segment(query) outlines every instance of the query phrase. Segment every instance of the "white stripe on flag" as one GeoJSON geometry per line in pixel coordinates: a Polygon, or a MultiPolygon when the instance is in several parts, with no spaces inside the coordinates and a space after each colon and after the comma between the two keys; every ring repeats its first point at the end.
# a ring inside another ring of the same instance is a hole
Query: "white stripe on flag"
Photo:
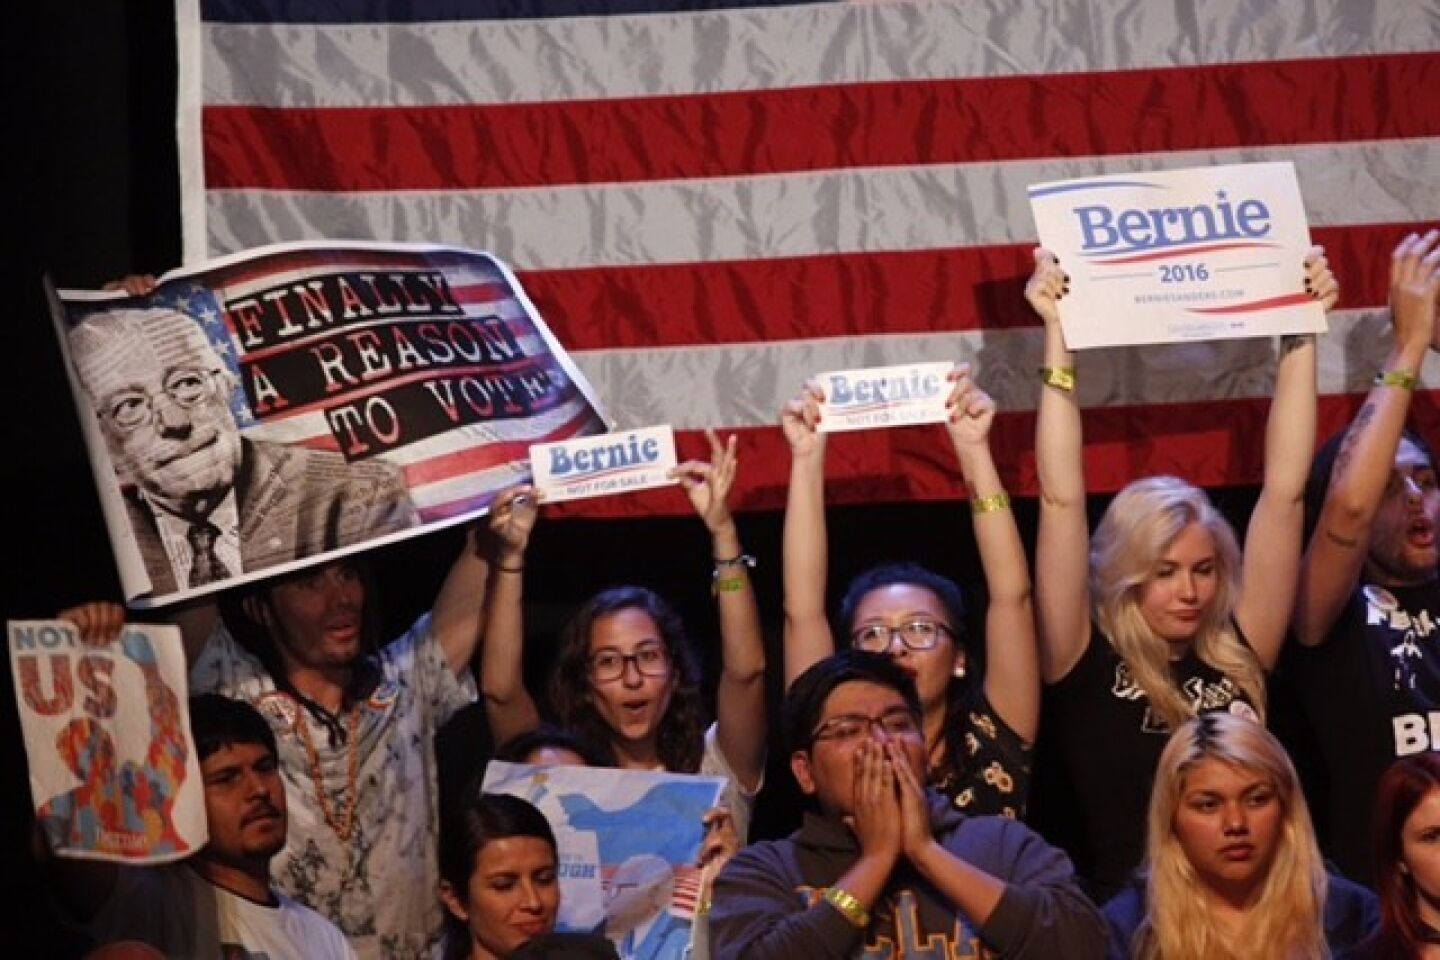
{"type": "MultiPolygon", "coordinates": [[[[1034,371],[1042,357],[1040,328],[936,334],[854,337],[713,346],[578,352],[571,354],[597,392],[608,415],[623,429],[668,421],[677,429],[771,426],[778,423],[779,410],[811,376],[821,371],[951,359],[975,363],[978,381],[994,396],[1000,411],[1033,411],[1039,394],[1034,371]]],[[[1081,404],[1089,408],[1269,397],[1273,388],[1274,343],[1266,338],[1085,352],[1078,355],[1081,404]]],[[[1384,360],[1390,342],[1388,310],[1339,310],[1330,315],[1331,332],[1318,338],[1320,394],[1363,393],[1384,360]]],[[[1426,388],[1440,388],[1440,369],[1429,368],[1422,379],[1426,388]]]]}
{"type": "Polygon", "coordinates": [[[285,240],[362,239],[401,241],[414,238],[487,250],[521,270],[733,260],[1011,244],[1030,241],[1036,235],[1024,188],[1031,183],[1085,176],[1243,162],[1294,160],[1312,227],[1440,219],[1440,195],[1433,172],[1440,169],[1440,137],[1399,142],[1369,142],[973,164],[834,171],[689,181],[485,191],[417,191],[342,194],[243,190],[211,191],[207,194],[212,255],[285,240]]]}
{"type": "Polygon", "coordinates": [[[205,25],[205,99],[208,104],[302,107],[519,103],[795,88],[843,83],[1034,75],[1415,52],[1440,47],[1440,16],[1418,3],[1388,0],[1357,6],[1353,0],[1302,0],[1258,5],[1247,0],[1210,0],[1197,4],[1129,4],[1122,8],[1083,0],[987,0],[962,4],[918,3],[815,4],[688,13],[405,24],[205,25]],[[1124,43],[1076,42],[1076,38],[1109,36],[1114,32],[1124,43]]]}

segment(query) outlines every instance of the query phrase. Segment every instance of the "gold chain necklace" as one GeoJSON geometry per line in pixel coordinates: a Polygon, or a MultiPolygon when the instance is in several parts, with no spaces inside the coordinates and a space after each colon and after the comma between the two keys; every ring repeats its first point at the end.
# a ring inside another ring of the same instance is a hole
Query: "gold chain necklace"
{"type": "Polygon", "coordinates": [[[343,805],[338,818],[332,808],[325,784],[318,751],[313,742],[308,727],[308,720],[302,716],[298,718],[297,727],[306,750],[311,778],[315,788],[318,802],[323,818],[342,842],[348,842],[353,831],[358,803],[358,792],[357,788],[359,759],[358,742],[358,722],[361,705],[357,704],[347,713],[347,780],[343,805]]]}

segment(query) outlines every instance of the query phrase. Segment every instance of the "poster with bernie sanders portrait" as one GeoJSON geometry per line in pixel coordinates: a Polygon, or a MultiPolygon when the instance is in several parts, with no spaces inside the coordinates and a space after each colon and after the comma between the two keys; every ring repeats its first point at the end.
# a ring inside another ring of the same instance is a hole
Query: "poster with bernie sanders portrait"
{"type": "Polygon", "coordinates": [[[606,432],[606,423],[589,385],[552,335],[507,266],[486,253],[436,246],[306,243],[263,247],[164,275],[150,292],[59,290],[53,298],[55,319],[128,603],[142,607],[166,604],[481,516],[501,489],[529,477],[529,445],[606,432]]]}

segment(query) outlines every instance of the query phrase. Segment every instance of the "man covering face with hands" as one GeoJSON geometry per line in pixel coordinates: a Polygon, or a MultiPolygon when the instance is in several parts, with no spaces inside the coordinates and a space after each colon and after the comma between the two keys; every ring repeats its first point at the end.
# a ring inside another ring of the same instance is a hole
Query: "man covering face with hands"
{"type": "Polygon", "coordinates": [[[716,881],[712,925],[718,958],[849,957],[873,951],[886,955],[986,956],[999,957],[1101,957],[1105,950],[1105,933],[1100,916],[1076,885],[1068,858],[1021,824],[1001,817],[967,817],[923,784],[925,760],[918,699],[912,679],[885,655],[851,650],[820,661],[795,680],[785,700],[785,726],[795,741],[790,765],[800,787],[820,809],[807,813],[801,828],[785,840],[755,844],[738,854],[716,881]]]}

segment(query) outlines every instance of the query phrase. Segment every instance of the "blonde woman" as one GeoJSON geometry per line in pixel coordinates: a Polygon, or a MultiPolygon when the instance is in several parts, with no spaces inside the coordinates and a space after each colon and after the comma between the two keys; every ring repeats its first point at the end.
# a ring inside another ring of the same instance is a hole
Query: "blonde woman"
{"type": "MultiPolygon", "coordinates": [[[[1068,289],[1068,278],[1051,252],[1039,248],[1026,295],[1045,323],[1045,349],[1036,443],[1041,505],[1036,557],[1035,598],[1047,713],[1071,799],[1066,805],[1077,826],[1065,843],[1099,899],[1111,895],[1140,860],[1147,787],[1167,734],[1199,711],[1222,710],[1260,718],[1265,712],[1265,671],[1273,667],[1282,646],[1299,571],[1305,484],[1315,437],[1316,369],[1314,338],[1287,338],[1281,348],[1266,434],[1263,484],[1241,552],[1233,532],[1202,491],[1177,477],[1155,477],[1133,482],[1114,498],[1092,537],[1089,532],[1082,456],[1083,442],[1075,363],[1060,329],[1057,303],[1068,289]]],[[[1305,259],[1304,286],[1329,309],[1338,288],[1319,247],[1305,259]]]]}
{"type": "Polygon", "coordinates": [[[1308,960],[1325,957],[1362,939],[1379,919],[1375,895],[1347,880],[1326,874],[1316,843],[1308,809],[1291,761],[1279,743],[1262,726],[1239,716],[1210,712],[1184,723],[1171,738],[1160,757],[1148,811],[1147,872],[1105,907],[1112,934],[1111,957],[1139,960],[1212,960],[1243,957],[1247,960],[1308,960]]]}

